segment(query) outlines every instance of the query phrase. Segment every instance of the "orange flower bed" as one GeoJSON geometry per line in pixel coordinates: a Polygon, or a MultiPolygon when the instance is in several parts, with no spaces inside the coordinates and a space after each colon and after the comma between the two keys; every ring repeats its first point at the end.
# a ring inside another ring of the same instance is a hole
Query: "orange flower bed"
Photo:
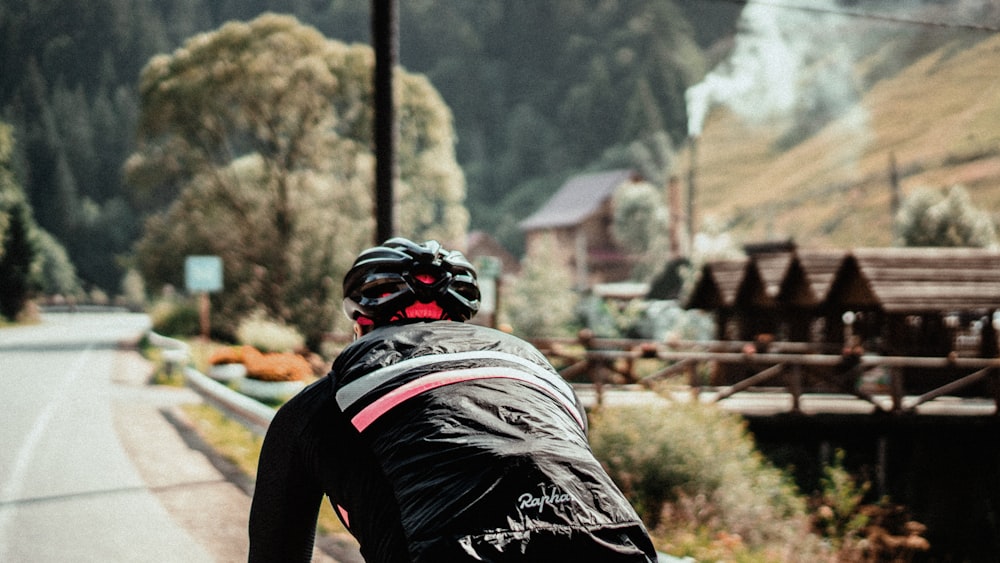
{"type": "Polygon", "coordinates": [[[208,359],[210,365],[215,365],[239,363],[243,363],[246,348],[254,349],[248,346],[227,346],[213,350],[208,359]]]}
{"type": "Polygon", "coordinates": [[[247,369],[247,377],[264,381],[297,381],[304,380],[315,374],[314,369],[311,363],[301,355],[293,353],[263,353],[251,346],[230,346],[218,348],[211,353],[208,360],[211,365],[242,363],[247,369]]]}
{"type": "Polygon", "coordinates": [[[253,348],[245,347],[243,354],[243,362],[247,369],[247,377],[264,381],[302,381],[313,375],[313,369],[309,362],[300,355],[293,353],[261,353],[253,348]]]}

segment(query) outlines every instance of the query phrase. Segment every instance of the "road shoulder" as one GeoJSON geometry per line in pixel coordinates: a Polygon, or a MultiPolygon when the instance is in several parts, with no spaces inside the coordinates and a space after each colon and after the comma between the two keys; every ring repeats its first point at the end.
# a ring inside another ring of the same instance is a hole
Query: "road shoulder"
{"type": "MultiPolygon", "coordinates": [[[[149,385],[153,366],[135,350],[123,349],[118,354],[114,379],[114,396],[113,405],[115,426],[124,447],[149,490],[153,493],[176,522],[183,527],[219,562],[246,562],[248,555],[247,523],[253,482],[231,463],[214,452],[198,435],[182,410],[182,405],[202,402],[200,397],[192,389],[149,385]]],[[[336,559],[317,549],[313,561],[317,563],[339,563],[336,559]]]]}

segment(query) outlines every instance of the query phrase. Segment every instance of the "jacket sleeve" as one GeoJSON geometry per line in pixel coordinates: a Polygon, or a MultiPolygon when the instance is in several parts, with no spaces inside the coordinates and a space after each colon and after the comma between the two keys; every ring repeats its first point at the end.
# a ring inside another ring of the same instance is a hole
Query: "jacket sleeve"
{"type": "Polygon", "coordinates": [[[293,401],[279,409],[267,431],[261,451],[249,522],[249,561],[253,563],[274,562],[311,562],[318,514],[324,493],[316,476],[309,471],[309,465],[304,458],[300,435],[304,422],[300,420],[301,415],[293,401]]]}

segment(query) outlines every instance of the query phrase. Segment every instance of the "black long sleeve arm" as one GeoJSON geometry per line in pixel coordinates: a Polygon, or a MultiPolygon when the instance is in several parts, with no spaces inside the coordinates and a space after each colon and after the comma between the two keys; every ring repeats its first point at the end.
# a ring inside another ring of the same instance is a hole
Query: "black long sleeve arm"
{"type": "Polygon", "coordinates": [[[310,474],[295,440],[298,433],[293,414],[283,409],[278,412],[269,428],[262,447],[249,521],[250,548],[249,563],[282,562],[311,562],[318,514],[324,493],[316,477],[310,474]]]}

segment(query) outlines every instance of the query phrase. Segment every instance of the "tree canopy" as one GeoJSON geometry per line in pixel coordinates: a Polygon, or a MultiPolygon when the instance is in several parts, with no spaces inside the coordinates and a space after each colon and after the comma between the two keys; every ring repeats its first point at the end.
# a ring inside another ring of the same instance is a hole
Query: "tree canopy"
{"type": "Polygon", "coordinates": [[[504,294],[502,312],[503,322],[509,324],[516,334],[526,337],[536,337],[568,334],[576,319],[580,296],[574,289],[574,276],[568,265],[560,259],[556,239],[547,235],[541,242],[539,249],[529,254],[524,258],[521,272],[504,294]]]}
{"type": "Polygon", "coordinates": [[[649,182],[629,182],[616,190],[613,197],[613,212],[612,235],[625,249],[633,253],[638,259],[632,278],[640,280],[650,280],[662,266],[662,257],[669,254],[669,213],[661,191],[649,182]]]}
{"type": "MultiPolygon", "coordinates": [[[[425,0],[399,3],[399,60],[406,69],[425,75],[454,113],[455,151],[468,180],[468,206],[473,226],[496,235],[516,254],[522,241],[517,222],[535,209],[569,176],[592,164],[608,149],[660,130],[676,137],[685,131],[683,90],[705,70],[703,49],[731,32],[739,5],[671,0],[608,2],[601,0],[480,0],[473,2],[425,0]]],[[[140,237],[143,217],[170,204],[178,186],[149,193],[153,198],[135,200],[136,192],[122,180],[122,163],[136,150],[135,135],[139,114],[139,75],[144,65],[157,54],[170,52],[198,33],[215,30],[228,21],[249,21],[268,10],[291,14],[333,39],[367,44],[371,41],[370,4],[343,0],[331,2],[244,0],[0,0],[0,115],[14,127],[18,142],[11,162],[39,224],[64,245],[86,283],[111,292],[119,287],[133,243],[140,237]]],[[[404,206],[396,215],[426,222],[439,214],[404,206]]],[[[427,193],[422,186],[400,186],[402,197],[427,193]]]]}
{"type": "Polygon", "coordinates": [[[33,292],[40,290],[50,293],[74,294],[80,291],[75,271],[68,259],[64,248],[48,233],[38,227],[27,199],[12,170],[12,157],[16,149],[10,126],[0,121],[0,315],[14,320],[21,312],[33,292]]]}
{"type": "MultiPolygon", "coordinates": [[[[224,257],[226,291],[219,295],[222,328],[232,330],[240,318],[257,309],[298,326],[313,345],[338,317],[340,280],[356,253],[373,242],[372,89],[370,78],[375,59],[370,48],[327,39],[315,29],[289,16],[266,14],[248,23],[233,22],[191,39],[171,54],[154,57],[142,72],[139,148],[126,163],[127,178],[136,189],[137,202],[151,209],[173,202],[166,211],[152,216],[137,247],[138,266],[150,285],[180,284],[185,255],[210,254],[224,257]]],[[[455,158],[451,114],[427,79],[398,69],[396,75],[399,138],[398,163],[399,233],[417,239],[433,238],[450,243],[462,242],[468,223],[464,178],[455,158]]]]}

